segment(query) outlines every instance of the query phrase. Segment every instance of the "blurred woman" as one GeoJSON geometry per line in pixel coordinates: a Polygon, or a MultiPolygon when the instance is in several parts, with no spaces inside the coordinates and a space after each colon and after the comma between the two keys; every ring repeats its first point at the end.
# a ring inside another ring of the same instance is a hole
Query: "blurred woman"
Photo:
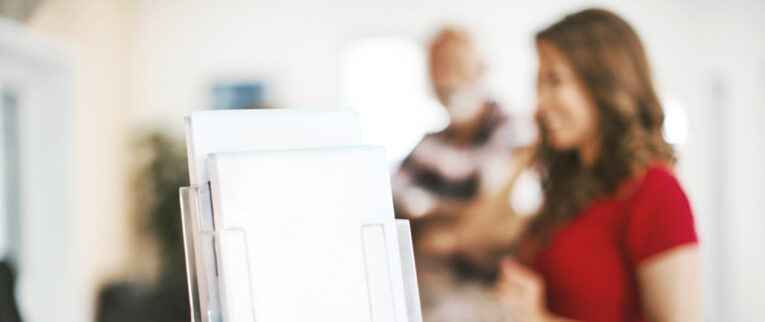
{"type": "Polygon", "coordinates": [[[590,9],[570,15],[535,35],[539,58],[537,119],[541,130],[536,162],[540,172],[545,202],[538,215],[531,220],[516,246],[516,260],[503,261],[497,286],[498,294],[515,321],[698,321],[700,311],[699,252],[691,210],[685,194],[673,173],[674,153],[662,135],[663,112],[652,83],[649,66],[643,46],[635,31],[621,18],[606,10],[590,9]]]}

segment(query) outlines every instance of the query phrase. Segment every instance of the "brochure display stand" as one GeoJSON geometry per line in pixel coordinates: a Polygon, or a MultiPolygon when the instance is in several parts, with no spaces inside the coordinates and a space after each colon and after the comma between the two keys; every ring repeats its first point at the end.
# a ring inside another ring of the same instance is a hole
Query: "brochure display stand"
{"type": "MultiPolygon", "coordinates": [[[[192,322],[215,322],[224,321],[222,312],[218,282],[219,265],[215,240],[225,238],[230,242],[234,241],[240,243],[239,248],[243,250],[247,248],[246,242],[247,238],[241,230],[232,230],[218,231],[214,229],[211,215],[210,192],[208,187],[193,186],[180,188],[184,244],[185,248],[187,274],[192,314],[192,322]]],[[[407,316],[409,322],[418,322],[422,320],[409,221],[398,219],[395,226],[399,247],[401,270],[403,275],[407,316]]],[[[243,252],[240,256],[238,261],[240,265],[247,265],[248,260],[247,253],[243,252]]],[[[255,321],[252,309],[246,309],[251,321],[255,321]]],[[[243,280],[242,284],[250,284],[243,280]]],[[[249,275],[243,277],[249,279],[249,275]]]]}
{"type": "Polygon", "coordinates": [[[422,322],[409,221],[393,219],[389,185],[380,178],[388,180],[384,150],[374,147],[335,144],[329,148],[317,147],[251,151],[211,151],[209,167],[198,160],[196,167],[205,166],[204,174],[211,173],[210,177],[196,180],[200,184],[180,188],[180,201],[192,322],[233,322],[246,321],[269,322],[303,320],[310,316],[311,321],[388,322],[422,322]],[[283,163],[284,177],[275,174],[283,163]],[[327,174],[340,169],[348,175],[327,174]],[[329,186],[328,191],[318,191],[322,184],[329,186]],[[293,194],[280,200],[287,192],[293,194]],[[305,209],[316,212],[307,215],[305,209]]]}

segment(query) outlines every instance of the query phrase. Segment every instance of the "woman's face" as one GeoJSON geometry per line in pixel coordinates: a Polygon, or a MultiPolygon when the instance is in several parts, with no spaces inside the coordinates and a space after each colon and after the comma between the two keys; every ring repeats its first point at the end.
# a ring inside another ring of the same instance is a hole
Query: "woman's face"
{"type": "Polygon", "coordinates": [[[580,79],[564,55],[554,46],[541,40],[537,46],[539,58],[539,65],[537,89],[538,93],[538,105],[537,116],[553,147],[558,150],[564,150],[579,149],[595,141],[597,128],[597,114],[595,105],[580,79]]]}

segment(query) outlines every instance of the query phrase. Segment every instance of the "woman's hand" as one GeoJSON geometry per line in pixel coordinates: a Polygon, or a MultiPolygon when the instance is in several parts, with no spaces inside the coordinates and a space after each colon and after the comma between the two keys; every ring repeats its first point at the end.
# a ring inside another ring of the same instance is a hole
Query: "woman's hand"
{"type": "Polygon", "coordinates": [[[540,275],[510,258],[506,258],[501,263],[499,279],[496,288],[497,293],[500,301],[508,310],[514,321],[523,322],[535,322],[548,321],[549,314],[546,309],[544,295],[544,282],[540,275]]]}
{"type": "Polygon", "coordinates": [[[459,243],[455,231],[454,223],[450,225],[437,223],[431,223],[430,226],[422,230],[420,239],[416,244],[418,251],[429,256],[440,258],[446,258],[452,256],[458,252],[459,243]]]}
{"type": "Polygon", "coordinates": [[[507,308],[513,321],[524,322],[575,322],[573,320],[551,314],[548,310],[545,303],[545,291],[544,280],[539,274],[510,258],[506,258],[501,262],[500,275],[496,287],[497,294],[502,305],[507,308]]]}

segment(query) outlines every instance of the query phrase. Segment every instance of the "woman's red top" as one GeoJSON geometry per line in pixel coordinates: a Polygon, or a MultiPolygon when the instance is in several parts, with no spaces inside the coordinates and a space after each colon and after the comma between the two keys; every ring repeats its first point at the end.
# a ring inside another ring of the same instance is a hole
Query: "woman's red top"
{"type": "Polygon", "coordinates": [[[520,256],[544,278],[548,308],[555,314],[590,322],[605,321],[645,321],[646,317],[641,305],[636,270],[640,263],[675,247],[697,242],[692,213],[685,193],[672,173],[665,166],[653,166],[639,179],[634,179],[627,197],[604,197],[591,202],[570,222],[555,231],[542,247],[524,247],[526,256],[520,256]]]}

